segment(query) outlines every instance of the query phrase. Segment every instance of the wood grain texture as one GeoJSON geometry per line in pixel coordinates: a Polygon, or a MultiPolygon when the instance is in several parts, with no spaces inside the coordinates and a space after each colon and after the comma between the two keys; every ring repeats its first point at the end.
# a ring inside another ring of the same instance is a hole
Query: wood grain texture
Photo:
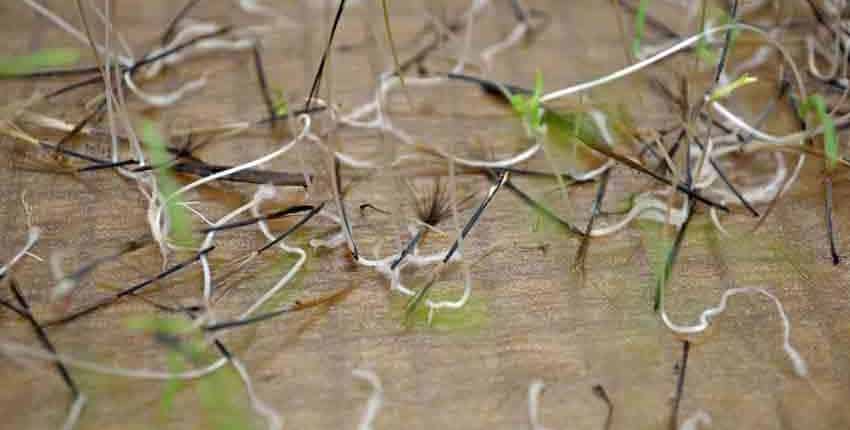
{"type": "MultiPolygon", "coordinates": [[[[557,232],[532,232],[533,214],[509,193],[499,193],[465,245],[475,287],[469,307],[457,314],[439,313],[433,327],[402,327],[403,303],[377,274],[355,266],[344,250],[313,251],[303,274],[275,303],[313,297],[349,286],[354,290],[337,303],[227,333],[222,337],[248,367],[260,397],[283,414],[286,429],[355,429],[371,390],[350,374],[355,367],[371,368],[382,378],[386,399],[374,425],[381,430],[528,428],[526,389],[533,378],[547,382],[540,413],[547,428],[601,429],[608,409],[591,388],[601,383],[614,404],[613,429],[663,429],[669,416],[681,344],[652,312],[654,225],[639,222],[617,235],[592,240],[583,282],[570,269],[579,241],[557,232]]],[[[701,211],[687,237],[667,297],[671,319],[691,322],[733,285],[766,287],[782,301],[792,323],[792,341],[810,366],[811,380],[797,378],[781,348],[781,325],[772,303],[755,296],[735,296],[726,312],[692,345],[680,417],[702,410],[711,414],[716,429],[850,429],[850,278],[846,263],[832,267],[825,238],[819,168],[813,162],[764,228],[751,236],[752,219],[740,206],[724,221],[733,238],[720,236],[701,211]]],[[[44,230],[34,253],[45,259],[62,250],[67,271],[147,232],[146,203],[135,186],[108,170],[75,176],[31,171],[32,149],[0,137],[0,257],[5,262],[26,240],[26,219],[22,197],[32,206],[32,222],[44,230]]],[[[532,43],[511,50],[495,62],[492,77],[519,84],[532,82],[536,68],[544,72],[547,88],[559,88],[623,66],[614,10],[603,1],[528,0],[530,6],[548,11],[553,21],[532,43]]],[[[435,145],[450,145],[462,140],[471,155],[480,149],[474,142],[498,140],[517,131],[505,121],[510,114],[468,84],[412,91],[416,106],[408,109],[401,94],[391,114],[397,125],[435,145]]],[[[211,85],[187,100],[156,115],[168,130],[262,117],[266,109],[256,85],[250,51],[230,56],[210,55],[168,72],[150,88],[168,88],[205,70],[212,72],[211,85]]],[[[175,412],[165,417],[158,412],[163,383],[122,379],[71,369],[90,400],[79,429],[206,428],[205,416],[189,384],[177,397],[175,412]]],[[[132,299],[48,333],[60,352],[115,366],[165,369],[165,349],[150,338],[126,328],[129,317],[154,312],[143,300],[132,299]]],[[[264,62],[271,84],[300,99],[309,89],[333,11],[333,2],[267,1],[303,25],[263,39],[264,62]]],[[[63,419],[70,397],[48,364],[0,355],[0,428],[58,428],[63,419]]],[[[362,1],[347,12],[332,60],[330,87],[334,102],[351,109],[371,96],[375,73],[392,67],[386,50],[376,51],[372,36],[383,42],[381,22],[362,1]]],[[[362,202],[389,208],[409,205],[385,174],[362,179],[349,196],[357,241],[365,254],[395,250],[403,235],[390,216],[355,210],[362,202]]],[[[19,2],[0,2],[0,33],[6,53],[22,53],[40,47],[77,45],[19,2]]],[[[76,305],[88,303],[158,272],[163,262],[151,246],[96,271],[72,300],[76,305]]],[[[151,45],[180,6],[177,2],[116,0],[115,23],[139,54],[151,45]]],[[[276,281],[291,261],[270,255],[237,277],[234,290],[216,305],[219,318],[237,315],[276,281]]],[[[209,147],[200,155],[210,163],[231,164],[265,155],[287,138],[262,129],[209,147]]],[[[61,315],[63,308],[47,300],[53,282],[48,265],[29,257],[13,272],[41,320],[61,315]]],[[[613,103],[630,103],[639,119],[654,121],[671,110],[650,95],[642,78],[633,78],[593,92],[594,98],[613,103]]],[[[393,32],[403,59],[416,49],[413,38],[422,27],[420,2],[392,2],[393,32]]],[[[213,216],[220,216],[250,198],[254,186],[216,183],[194,195],[213,216]]],[[[147,297],[165,303],[197,304],[200,270],[195,267],[151,290],[147,297]]],[[[509,2],[495,2],[476,30],[475,46],[481,48],[507,35],[513,25],[509,2]]],[[[214,264],[261,246],[264,238],[253,229],[222,233],[214,264]]],[[[304,146],[263,168],[324,173],[323,160],[315,147],[304,146]]],[[[209,1],[190,16],[242,25],[261,21],[238,11],[234,1],[209,1]]],[[[337,137],[341,149],[376,158],[384,147],[376,134],[344,129],[337,137]]],[[[25,322],[6,310],[0,311],[0,338],[38,345],[25,322]]],[[[596,189],[588,185],[555,208],[565,216],[585,220],[596,189]]],[[[39,91],[51,91],[67,80],[32,83],[1,82],[4,104],[39,91]]],[[[621,201],[646,180],[619,170],[612,176],[607,202],[621,201]]],[[[42,106],[43,111],[71,121],[83,117],[79,95],[42,106]]],[[[840,250],[850,248],[850,207],[838,203],[834,210],[840,250]]],[[[442,294],[460,294],[462,275],[455,268],[434,287],[442,294]]],[[[109,151],[106,139],[79,139],[75,147],[101,156],[109,151]]],[[[71,1],[45,0],[46,4],[76,24],[79,20],[71,1]]],[[[333,229],[324,221],[311,225],[294,240],[302,244],[333,229]]],[[[431,9],[454,17],[468,2],[433,2],[431,9]]],[[[455,54],[446,49],[426,64],[442,71],[455,54]]],[[[835,202],[850,199],[850,188],[844,178],[835,182],[835,202]]],[[[534,191],[553,188],[555,183],[519,179],[516,184],[534,191]]],[[[484,190],[489,184],[484,177],[468,176],[461,182],[471,190],[484,190]]],[[[302,198],[299,191],[281,189],[284,201],[302,198]]],[[[428,249],[446,246],[450,241],[435,236],[428,249]]],[[[344,184],[363,172],[344,171],[344,184]]],[[[271,224],[277,232],[290,225],[283,221],[271,224]]],[[[133,113],[152,115],[133,103],[133,113]]]]}

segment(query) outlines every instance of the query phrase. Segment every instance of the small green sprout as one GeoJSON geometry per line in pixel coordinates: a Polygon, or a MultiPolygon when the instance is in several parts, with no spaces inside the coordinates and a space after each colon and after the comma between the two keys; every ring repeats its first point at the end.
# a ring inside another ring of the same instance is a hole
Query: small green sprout
{"type": "Polygon", "coordinates": [[[30,54],[18,56],[5,57],[0,57],[0,77],[11,77],[36,72],[40,70],[68,66],[75,64],[79,61],[80,55],[77,50],[66,48],[52,48],[40,50],[30,54]]]}
{"type": "Polygon", "coordinates": [[[826,166],[828,173],[835,169],[839,158],[839,151],[835,125],[833,119],[828,113],[824,99],[821,95],[816,94],[808,97],[805,103],[801,105],[800,110],[803,117],[813,112],[816,116],[818,121],[824,129],[824,151],[826,158],[826,166]]]}
{"type": "Polygon", "coordinates": [[[281,117],[286,116],[289,112],[289,107],[284,94],[284,91],[280,89],[274,89],[273,92],[273,108],[274,112],[277,117],[281,117]]]}
{"type": "Polygon", "coordinates": [[[708,101],[709,103],[729,97],[733,92],[742,87],[748,85],[758,82],[758,78],[745,74],[732,82],[717,88],[710,94],[708,101]]]}
{"type": "Polygon", "coordinates": [[[649,4],[649,0],[641,0],[638,7],[635,17],[635,34],[632,43],[632,52],[635,57],[638,57],[642,41],[645,31],[645,24],[647,12],[649,4]]]}
{"type": "MultiPolygon", "coordinates": [[[[175,243],[182,246],[190,246],[193,242],[191,223],[191,219],[180,199],[171,197],[179,188],[176,180],[167,168],[161,167],[156,169],[159,192],[166,204],[166,211],[175,243]]],[[[141,138],[150,153],[152,165],[157,166],[166,166],[171,162],[171,158],[168,154],[164,139],[156,124],[150,121],[144,121],[142,125],[141,138]]]]}
{"type": "Polygon", "coordinates": [[[544,124],[543,120],[545,111],[540,100],[543,94],[543,80],[541,72],[536,72],[535,87],[532,95],[516,94],[510,95],[509,100],[514,110],[522,119],[528,133],[533,136],[540,136],[545,134],[544,124]]]}

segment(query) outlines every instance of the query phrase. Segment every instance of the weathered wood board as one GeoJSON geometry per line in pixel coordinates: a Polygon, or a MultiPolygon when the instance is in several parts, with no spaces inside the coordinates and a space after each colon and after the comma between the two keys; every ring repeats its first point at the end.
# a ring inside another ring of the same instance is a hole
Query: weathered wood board
{"type": "MultiPolygon", "coordinates": [[[[384,404],[375,422],[375,429],[528,428],[527,388],[535,378],[548,384],[540,409],[547,428],[602,429],[607,409],[590,387],[602,384],[615,405],[612,429],[666,429],[682,346],[652,311],[657,225],[641,221],[614,236],[592,240],[584,283],[570,269],[579,241],[557,231],[533,232],[534,216],[513,194],[501,192],[465,244],[474,286],[471,302],[463,311],[439,313],[432,327],[401,325],[403,303],[378,274],[352,264],[347,251],[313,251],[304,272],[276,303],[324,294],[349,285],[353,291],[333,305],[289,315],[222,336],[247,366],[259,396],[283,414],[286,429],[356,428],[371,389],[350,374],[354,368],[373,368],[384,384],[384,404]]],[[[792,325],[791,341],[810,365],[810,380],[796,377],[782,348],[782,326],[773,304],[760,296],[736,296],[706,335],[694,339],[680,411],[683,417],[704,409],[717,429],[850,429],[850,279],[846,264],[831,266],[824,231],[819,167],[810,162],[800,181],[757,234],[747,234],[754,222],[740,207],[723,221],[734,237],[720,236],[703,212],[695,219],[666,296],[673,320],[692,323],[705,308],[716,305],[723,291],[734,286],[766,287],[782,301],[792,325]]],[[[146,203],[134,185],[108,170],[76,177],[32,170],[31,148],[0,137],[0,259],[7,260],[25,241],[27,217],[22,198],[31,206],[31,219],[44,233],[34,253],[46,259],[60,250],[66,254],[63,265],[68,271],[118,244],[146,233],[146,203]]],[[[529,6],[548,12],[551,23],[533,42],[508,51],[494,62],[492,77],[527,85],[540,68],[550,89],[568,85],[622,67],[623,52],[612,6],[606,1],[528,1],[529,6]]],[[[189,383],[180,391],[171,414],[159,412],[164,383],[107,377],[75,368],[71,370],[90,399],[79,429],[205,428],[207,414],[189,383]]],[[[158,116],[167,127],[196,126],[259,117],[264,111],[249,53],[206,57],[166,74],[164,87],[209,71],[211,85],[158,116]]],[[[391,113],[396,122],[414,135],[442,144],[498,137],[510,114],[468,84],[435,89],[412,89],[416,107],[411,111],[401,97],[391,113]]],[[[153,311],[145,301],[133,299],[48,333],[60,352],[115,367],[165,369],[165,349],[146,335],[127,329],[128,318],[153,311]]],[[[333,2],[269,1],[299,24],[263,40],[264,61],[272,84],[299,98],[308,91],[333,13],[333,2]]],[[[40,361],[0,356],[0,428],[59,428],[69,402],[67,391],[51,367],[40,361]]],[[[365,2],[353,2],[344,20],[330,70],[333,99],[345,109],[365,102],[373,91],[375,73],[391,66],[385,50],[376,51],[372,36],[382,40],[382,23],[365,2]]],[[[5,53],[23,53],[39,47],[78,45],[20,2],[0,2],[0,29],[5,53]]],[[[139,54],[149,47],[179,7],[176,2],[115,0],[115,23],[139,54]]],[[[156,249],[150,247],[95,272],[73,300],[80,305],[157,272],[161,263],[156,249]]],[[[292,261],[273,256],[251,266],[217,307],[219,316],[234,316],[277,280],[292,261]]],[[[641,78],[632,78],[593,92],[599,100],[630,104],[639,120],[656,121],[672,111],[649,94],[641,78]]],[[[63,309],[47,300],[53,282],[48,263],[27,257],[13,273],[42,319],[58,316],[63,309]]],[[[261,130],[211,147],[203,155],[206,160],[231,163],[253,159],[281,144],[261,130]]],[[[392,250],[400,238],[391,219],[379,213],[352,211],[363,252],[392,250]]],[[[414,37],[423,27],[420,2],[391,2],[396,40],[405,55],[415,51],[414,37]]],[[[474,46],[481,47],[507,36],[514,24],[507,2],[496,1],[476,30],[474,46]]],[[[199,286],[197,266],[159,286],[149,297],[165,302],[195,304],[199,286]]],[[[362,181],[349,196],[352,209],[367,202],[380,206],[403,203],[383,176],[362,181]]],[[[217,217],[250,198],[251,187],[213,186],[198,195],[217,217]]],[[[835,217],[841,251],[850,250],[850,190],[844,174],[835,187],[835,217]]],[[[235,1],[211,0],[191,16],[241,25],[259,20],[238,11],[235,1]]],[[[233,257],[264,243],[259,232],[222,233],[218,258],[233,257]]],[[[0,311],[0,339],[38,345],[28,326],[9,311],[0,311]]],[[[371,154],[382,148],[377,134],[342,130],[338,145],[353,153],[371,154]]],[[[66,80],[1,84],[3,105],[58,86],[66,80]]],[[[81,117],[79,96],[65,98],[41,109],[71,122],[81,117]]],[[[575,202],[558,208],[582,221],[595,191],[591,185],[571,195],[575,202]]],[[[612,179],[611,203],[624,199],[640,178],[623,172],[612,179]]],[[[460,294],[462,274],[454,269],[434,288],[442,294],[460,294]]],[[[313,172],[322,172],[320,151],[306,144],[297,149],[313,172]]],[[[74,23],[80,22],[72,1],[45,0],[48,5],[74,23]]],[[[295,239],[306,247],[308,238],[328,232],[333,226],[322,220],[295,239]]],[[[109,145],[102,139],[85,139],[77,146],[104,155],[109,145]]],[[[454,17],[468,2],[448,1],[432,9],[454,17]]],[[[288,156],[267,166],[280,170],[301,168],[295,157],[288,156]]],[[[442,71],[453,60],[448,49],[427,64],[442,71]]],[[[552,189],[555,184],[517,180],[530,190],[552,189]]],[[[488,182],[471,176],[463,183],[482,190],[488,182]]],[[[435,238],[433,248],[449,243],[435,238]]]]}

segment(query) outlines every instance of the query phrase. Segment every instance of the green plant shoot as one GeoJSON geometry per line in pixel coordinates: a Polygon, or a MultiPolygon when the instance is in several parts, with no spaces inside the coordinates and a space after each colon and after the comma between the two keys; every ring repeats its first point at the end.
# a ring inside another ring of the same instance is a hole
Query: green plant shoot
{"type": "Polygon", "coordinates": [[[745,74],[732,82],[717,88],[713,91],[709,97],[709,103],[725,98],[729,97],[733,92],[742,87],[748,85],[758,82],[758,78],[745,74]]]}
{"type": "Polygon", "coordinates": [[[52,48],[40,50],[30,54],[18,56],[5,57],[0,57],[0,77],[9,77],[36,72],[40,70],[68,66],[75,64],[79,61],[80,55],[77,50],[66,48],[52,48]]]}
{"type": "Polygon", "coordinates": [[[838,145],[835,125],[832,117],[828,114],[825,102],[822,96],[816,94],[808,97],[806,101],[801,107],[801,115],[805,116],[810,113],[814,113],[819,123],[824,129],[823,135],[824,141],[824,151],[826,159],[826,168],[828,172],[833,171],[837,164],[839,157],[838,145]]]}
{"type": "Polygon", "coordinates": [[[528,96],[523,94],[511,94],[509,100],[514,110],[522,119],[528,133],[533,136],[541,136],[545,133],[543,120],[545,111],[540,100],[543,94],[543,80],[541,72],[536,72],[535,87],[532,95],[528,96]]]}
{"type": "MultiPolygon", "coordinates": [[[[166,204],[166,212],[171,228],[172,238],[179,246],[190,246],[193,242],[191,223],[190,217],[180,199],[172,196],[179,188],[176,180],[169,169],[162,167],[156,170],[158,189],[162,199],[166,204]]],[[[142,125],[141,137],[150,154],[151,161],[154,166],[166,166],[171,160],[161,133],[155,123],[145,120],[142,125]]]]}
{"type": "Polygon", "coordinates": [[[649,0],[641,0],[638,7],[635,17],[635,34],[632,43],[632,52],[635,57],[639,57],[638,56],[645,30],[645,24],[647,11],[649,4],[649,0]]]}

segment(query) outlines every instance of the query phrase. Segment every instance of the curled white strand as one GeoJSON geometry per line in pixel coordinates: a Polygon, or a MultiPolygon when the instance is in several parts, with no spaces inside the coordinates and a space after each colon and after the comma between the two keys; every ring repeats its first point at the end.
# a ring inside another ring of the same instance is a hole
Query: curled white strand
{"type": "Polygon", "coordinates": [[[242,362],[234,357],[231,357],[230,362],[237,371],[243,383],[253,409],[267,420],[269,430],[278,430],[282,428],[282,419],[279,413],[269,406],[258,397],[253,387],[253,384],[247,370],[242,362]]]}
{"type": "Polygon", "coordinates": [[[23,356],[53,362],[61,362],[66,365],[92,372],[106,375],[140,379],[161,380],[169,380],[173,379],[188,380],[197,379],[216,371],[227,363],[227,359],[221,358],[204,367],[182,372],[173,372],[144,369],[130,369],[107,366],[62,354],[55,354],[8,340],[0,340],[0,351],[6,354],[23,356]]]}
{"type": "Polygon", "coordinates": [[[372,424],[383,403],[383,389],[380,379],[376,373],[370,370],[360,369],[355,369],[351,371],[353,376],[365,381],[371,385],[372,389],[372,393],[370,396],[365,409],[362,415],[358,426],[358,430],[372,430],[372,424]]]}
{"type": "Polygon", "coordinates": [[[679,430],[699,430],[700,427],[704,427],[711,426],[712,420],[709,414],[702,410],[698,410],[684,421],[679,428],[679,430]]]}
{"type": "Polygon", "coordinates": [[[706,309],[700,316],[698,322],[692,326],[678,325],[671,321],[665,310],[663,300],[661,304],[661,314],[663,321],[668,328],[673,331],[680,334],[695,334],[700,333],[706,330],[710,324],[713,318],[723,312],[726,308],[729,297],[738,294],[761,294],[772,300],[775,305],[781,319],[783,326],[783,348],[791,361],[794,369],[797,375],[803,377],[807,376],[807,367],[806,363],[799,353],[790,343],[790,332],[791,328],[789,320],[779,299],[769,292],[762,288],[752,287],[740,287],[726,290],[722,295],[720,303],[715,307],[706,309]]]}
{"type": "Polygon", "coordinates": [[[505,39],[483,50],[480,56],[485,66],[486,71],[492,69],[492,63],[493,57],[506,50],[518,44],[528,32],[530,28],[527,22],[522,22],[517,25],[505,39]]]}
{"type": "Polygon", "coordinates": [[[87,402],[87,398],[83,393],[78,393],[70,407],[67,415],[62,427],[62,430],[73,430],[76,426],[78,422],[83,409],[87,402]]]}
{"type": "Polygon", "coordinates": [[[545,384],[540,380],[533,380],[528,389],[528,400],[529,422],[532,430],[547,430],[541,423],[539,417],[539,403],[541,395],[545,388],[545,384]]]}
{"type": "MultiPolygon", "coordinates": [[[[291,281],[301,269],[307,258],[306,252],[302,249],[297,247],[289,246],[285,240],[280,240],[276,245],[286,253],[298,255],[298,259],[289,271],[271,288],[265,293],[246,310],[240,315],[239,320],[244,319],[248,317],[274,296],[274,295],[291,281]]],[[[259,228],[269,241],[273,241],[277,238],[270,230],[266,221],[261,219],[258,223],[259,228]]],[[[257,192],[257,204],[252,208],[252,212],[255,217],[259,217],[259,202],[263,199],[271,198],[274,195],[268,191],[263,193],[257,192]]]]}
{"type": "Polygon", "coordinates": [[[208,82],[206,73],[202,75],[199,79],[189,81],[185,83],[177,89],[169,93],[163,94],[155,94],[143,91],[136,85],[130,73],[124,73],[124,81],[129,89],[144,102],[157,107],[165,107],[173,105],[178,102],[189,93],[196,92],[203,88],[208,82]]]}
{"type": "Polygon", "coordinates": [[[28,232],[28,236],[27,241],[23,248],[4,265],[0,269],[0,277],[2,277],[25,255],[34,247],[40,236],[41,230],[37,227],[31,227],[28,232]]]}

